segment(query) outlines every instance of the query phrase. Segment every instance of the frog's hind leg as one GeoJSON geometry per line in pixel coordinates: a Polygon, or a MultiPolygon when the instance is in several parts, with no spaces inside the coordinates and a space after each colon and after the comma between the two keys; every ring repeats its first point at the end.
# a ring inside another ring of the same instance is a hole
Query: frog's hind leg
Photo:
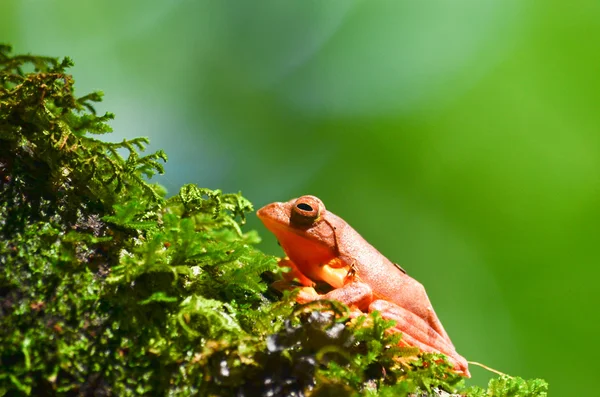
{"type": "Polygon", "coordinates": [[[401,286],[387,295],[387,301],[393,302],[398,305],[427,322],[431,328],[432,328],[452,346],[452,342],[436,314],[422,284],[406,275],[401,286]],[[388,298],[393,296],[393,299],[388,298]]]}
{"type": "Polygon", "coordinates": [[[470,377],[467,361],[460,355],[456,351],[452,343],[445,336],[440,334],[427,321],[413,313],[397,305],[384,300],[376,300],[369,305],[369,311],[376,310],[380,312],[383,318],[397,321],[392,332],[401,332],[403,335],[402,339],[404,344],[417,347],[424,352],[437,353],[441,353],[447,356],[457,372],[467,377],[470,377]]]}

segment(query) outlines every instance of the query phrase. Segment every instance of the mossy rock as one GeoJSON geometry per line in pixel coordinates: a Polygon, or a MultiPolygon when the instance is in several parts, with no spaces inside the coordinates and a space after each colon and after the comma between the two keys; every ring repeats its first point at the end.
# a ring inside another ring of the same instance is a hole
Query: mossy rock
{"type": "MultiPolygon", "coordinates": [[[[0,353],[0,396],[37,395],[78,395],[323,396],[364,395],[372,396],[443,395],[463,389],[463,382],[441,355],[418,355],[415,349],[397,347],[399,336],[384,332],[393,324],[374,313],[348,322],[347,308],[336,302],[321,301],[298,307],[292,294],[276,295],[265,280],[279,275],[276,259],[255,249],[259,237],[255,231],[243,232],[241,228],[253,205],[240,195],[186,185],[175,197],[166,198],[163,188],[147,181],[156,173],[163,173],[164,152],[142,155],[148,140],[142,137],[111,144],[94,136],[110,132],[111,114],[97,115],[92,104],[101,99],[101,92],[75,97],[72,78],[65,70],[73,64],[67,59],[12,54],[9,46],[0,46],[0,353]]],[[[475,396],[546,396],[547,385],[542,381],[505,377],[492,380],[488,391],[474,388],[460,392],[475,396]]]]}

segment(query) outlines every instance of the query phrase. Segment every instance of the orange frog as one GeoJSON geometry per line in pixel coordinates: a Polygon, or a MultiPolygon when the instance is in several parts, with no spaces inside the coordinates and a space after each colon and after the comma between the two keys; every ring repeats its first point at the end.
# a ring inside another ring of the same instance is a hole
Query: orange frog
{"type": "Polygon", "coordinates": [[[402,332],[402,340],[405,345],[415,346],[425,352],[443,353],[447,356],[457,372],[466,377],[470,377],[467,361],[458,353],[435,313],[423,286],[411,277],[401,268],[390,261],[372,246],[341,218],[326,210],[322,201],[314,196],[307,195],[287,202],[277,202],[269,204],[257,211],[257,215],[269,230],[274,233],[288,258],[281,260],[280,265],[292,268],[286,276],[289,281],[296,278],[303,286],[297,300],[304,303],[318,299],[333,299],[364,312],[378,310],[384,318],[396,320],[395,330],[402,332]],[[324,294],[318,294],[314,288],[317,282],[327,284],[334,289],[324,294]]]}

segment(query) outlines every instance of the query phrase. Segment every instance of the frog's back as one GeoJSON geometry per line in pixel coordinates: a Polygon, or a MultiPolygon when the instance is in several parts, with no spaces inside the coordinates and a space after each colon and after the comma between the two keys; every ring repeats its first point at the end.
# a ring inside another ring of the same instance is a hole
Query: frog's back
{"type": "Polygon", "coordinates": [[[338,237],[338,242],[341,260],[354,267],[358,280],[370,286],[376,299],[382,299],[394,303],[424,319],[441,335],[449,339],[443,327],[434,312],[423,285],[405,273],[370,244],[347,223],[340,230],[336,230],[338,237]]]}

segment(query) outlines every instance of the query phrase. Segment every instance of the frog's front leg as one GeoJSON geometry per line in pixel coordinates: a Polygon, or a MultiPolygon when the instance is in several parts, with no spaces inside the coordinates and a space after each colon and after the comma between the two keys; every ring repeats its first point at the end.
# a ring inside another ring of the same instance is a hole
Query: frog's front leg
{"type": "Polygon", "coordinates": [[[315,285],[313,281],[302,273],[299,269],[292,261],[287,258],[283,258],[278,261],[278,267],[286,267],[290,269],[288,272],[283,273],[283,277],[286,282],[291,282],[295,279],[303,286],[311,287],[315,285]]]}
{"type": "MultiPolygon", "coordinates": [[[[290,269],[288,272],[283,273],[283,279],[272,283],[270,286],[280,291],[295,289],[299,284],[303,286],[300,290],[296,299],[298,303],[306,303],[321,299],[327,299],[340,301],[350,307],[357,307],[366,311],[372,300],[372,290],[368,285],[363,283],[353,282],[325,294],[320,294],[314,289],[315,283],[305,275],[301,271],[292,261],[287,258],[281,258],[277,264],[281,267],[286,267],[290,269]]],[[[346,269],[341,267],[334,267],[324,264],[321,268],[321,273],[327,275],[330,280],[336,280],[338,284],[343,284],[344,280],[348,273],[346,269]]]]}
{"type": "Polygon", "coordinates": [[[373,295],[371,287],[367,284],[355,281],[347,284],[340,288],[335,289],[325,294],[319,294],[311,287],[305,287],[301,289],[297,299],[298,303],[305,303],[320,299],[335,300],[343,303],[353,309],[357,309],[366,312],[373,299],[373,295]]]}
{"type": "Polygon", "coordinates": [[[457,372],[462,374],[463,376],[470,377],[468,366],[466,359],[457,353],[451,342],[441,335],[426,322],[425,320],[411,312],[393,303],[383,300],[376,300],[371,303],[368,308],[369,312],[376,310],[380,312],[383,318],[396,321],[393,331],[402,333],[402,343],[406,345],[417,347],[424,352],[437,353],[441,353],[447,356],[457,372]]]}
{"type": "MultiPolygon", "coordinates": [[[[322,295],[318,294],[314,289],[316,285],[315,281],[321,281],[333,288],[344,288],[344,284],[348,281],[349,267],[339,265],[337,260],[333,260],[326,264],[320,265],[318,269],[318,278],[313,279],[308,276],[292,261],[287,257],[279,260],[278,265],[282,267],[290,268],[288,272],[283,273],[283,280],[276,281],[271,286],[279,291],[290,290],[300,285],[304,286],[301,291],[297,302],[304,303],[319,299],[336,299],[336,298],[323,297],[328,294],[322,295]]],[[[351,295],[367,289],[365,288],[359,290],[348,288],[352,290],[351,295]]],[[[368,287],[368,294],[372,295],[370,287],[368,287]]],[[[365,308],[367,307],[369,302],[364,304],[365,308]]],[[[345,304],[347,300],[342,300],[345,304]]]]}

